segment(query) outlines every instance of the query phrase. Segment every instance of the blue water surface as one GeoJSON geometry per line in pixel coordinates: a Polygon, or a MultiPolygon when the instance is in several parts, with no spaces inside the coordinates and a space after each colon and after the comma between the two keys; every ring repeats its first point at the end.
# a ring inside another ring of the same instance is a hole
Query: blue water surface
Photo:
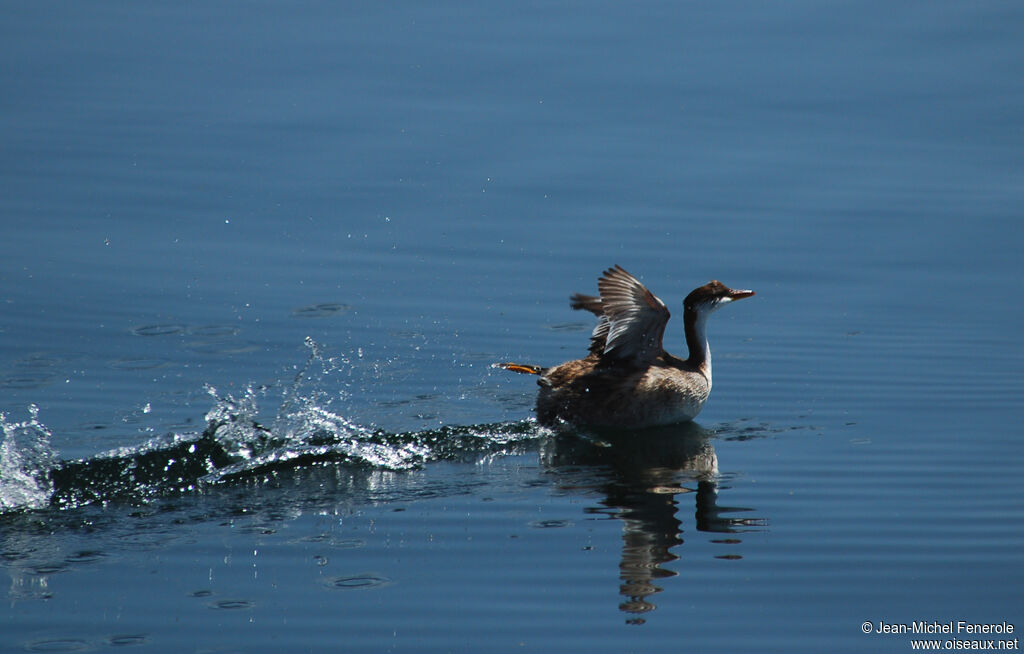
{"type": "Polygon", "coordinates": [[[152,651],[830,651],[908,651],[917,635],[862,633],[863,623],[958,622],[1019,625],[1024,514],[1020,332],[1024,189],[1024,8],[1015,3],[433,3],[101,3],[10,4],[0,25],[0,423],[0,577],[10,579],[0,613],[0,651],[71,651],[131,646],[152,651]],[[568,309],[570,292],[594,293],[600,272],[615,263],[638,275],[672,310],[665,347],[684,352],[681,298],[711,278],[758,293],[710,320],[716,388],[696,424],[617,437],[551,433],[531,421],[535,382],[489,366],[505,359],[548,365],[584,355],[592,317],[568,309]]]}

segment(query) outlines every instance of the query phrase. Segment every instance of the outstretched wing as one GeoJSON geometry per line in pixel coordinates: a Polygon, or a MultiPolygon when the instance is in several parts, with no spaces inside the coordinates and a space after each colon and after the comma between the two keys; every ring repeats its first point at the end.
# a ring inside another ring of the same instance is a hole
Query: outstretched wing
{"type": "Polygon", "coordinates": [[[648,364],[663,353],[663,334],[671,314],[665,304],[645,287],[642,283],[622,268],[617,265],[604,272],[598,283],[603,318],[607,320],[608,326],[603,352],[604,356],[632,362],[638,365],[648,364]]]}

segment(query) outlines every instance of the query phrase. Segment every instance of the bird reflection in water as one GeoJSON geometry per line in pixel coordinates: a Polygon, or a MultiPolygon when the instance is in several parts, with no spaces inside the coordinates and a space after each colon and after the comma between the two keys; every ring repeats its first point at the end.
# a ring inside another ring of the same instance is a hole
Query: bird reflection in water
{"type": "MultiPolygon", "coordinates": [[[[644,624],[642,615],[657,608],[651,597],[663,590],[659,580],[677,576],[677,572],[662,566],[678,559],[677,548],[683,544],[683,522],[677,515],[682,495],[692,495],[695,499],[695,527],[697,531],[730,534],[764,529],[766,521],[749,515],[754,509],[719,505],[718,501],[719,481],[718,460],[712,441],[713,433],[694,423],[631,431],[624,430],[563,433],[547,442],[542,450],[542,460],[547,468],[559,476],[561,487],[572,492],[597,491],[604,495],[600,506],[589,509],[592,514],[610,516],[623,522],[622,553],[619,567],[621,610],[630,615],[629,624],[644,624]]],[[[739,538],[729,538],[726,542],[738,544],[739,538]]],[[[736,553],[721,558],[741,558],[736,553]]]]}

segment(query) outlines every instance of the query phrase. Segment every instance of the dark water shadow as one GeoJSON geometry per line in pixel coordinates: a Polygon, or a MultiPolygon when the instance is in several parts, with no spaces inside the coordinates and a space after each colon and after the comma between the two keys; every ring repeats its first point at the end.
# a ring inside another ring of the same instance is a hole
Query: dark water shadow
{"type": "MultiPolygon", "coordinates": [[[[692,422],[654,429],[564,433],[541,444],[541,462],[557,479],[558,486],[566,492],[599,495],[598,506],[587,510],[595,517],[622,521],[622,550],[619,567],[620,610],[629,615],[627,623],[644,624],[642,615],[658,608],[652,597],[663,591],[663,581],[678,574],[667,566],[681,557],[685,519],[680,517],[681,508],[691,500],[694,508],[692,527],[696,531],[735,535],[717,541],[735,546],[742,542],[736,534],[766,528],[766,519],[752,516],[753,508],[722,505],[719,501],[720,481],[717,456],[713,443],[716,434],[692,422]]],[[[730,552],[717,558],[732,559],[742,558],[732,546],[730,552]]]]}

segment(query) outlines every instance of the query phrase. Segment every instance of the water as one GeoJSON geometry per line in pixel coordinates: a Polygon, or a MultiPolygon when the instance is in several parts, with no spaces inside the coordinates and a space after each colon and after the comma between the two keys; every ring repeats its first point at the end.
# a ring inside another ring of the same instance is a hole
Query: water
{"type": "Polygon", "coordinates": [[[2,24],[0,317],[0,565],[9,582],[0,614],[0,651],[77,651],[129,646],[156,651],[679,651],[908,651],[913,634],[862,634],[863,622],[1021,623],[1022,541],[1020,283],[1024,194],[1023,10],[1011,3],[717,5],[523,4],[339,6],[327,3],[174,6],[64,3],[10,7],[2,24]],[[493,360],[556,363],[585,352],[591,317],[567,309],[570,292],[593,292],[599,271],[617,262],[638,276],[674,311],[665,343],[682,352],[681,298],[712,277],[759,293],[711,318],[716,387],[697,424],[628,435],[555,434],[532,422],[533,381],[489,368],[493,360]]]}

